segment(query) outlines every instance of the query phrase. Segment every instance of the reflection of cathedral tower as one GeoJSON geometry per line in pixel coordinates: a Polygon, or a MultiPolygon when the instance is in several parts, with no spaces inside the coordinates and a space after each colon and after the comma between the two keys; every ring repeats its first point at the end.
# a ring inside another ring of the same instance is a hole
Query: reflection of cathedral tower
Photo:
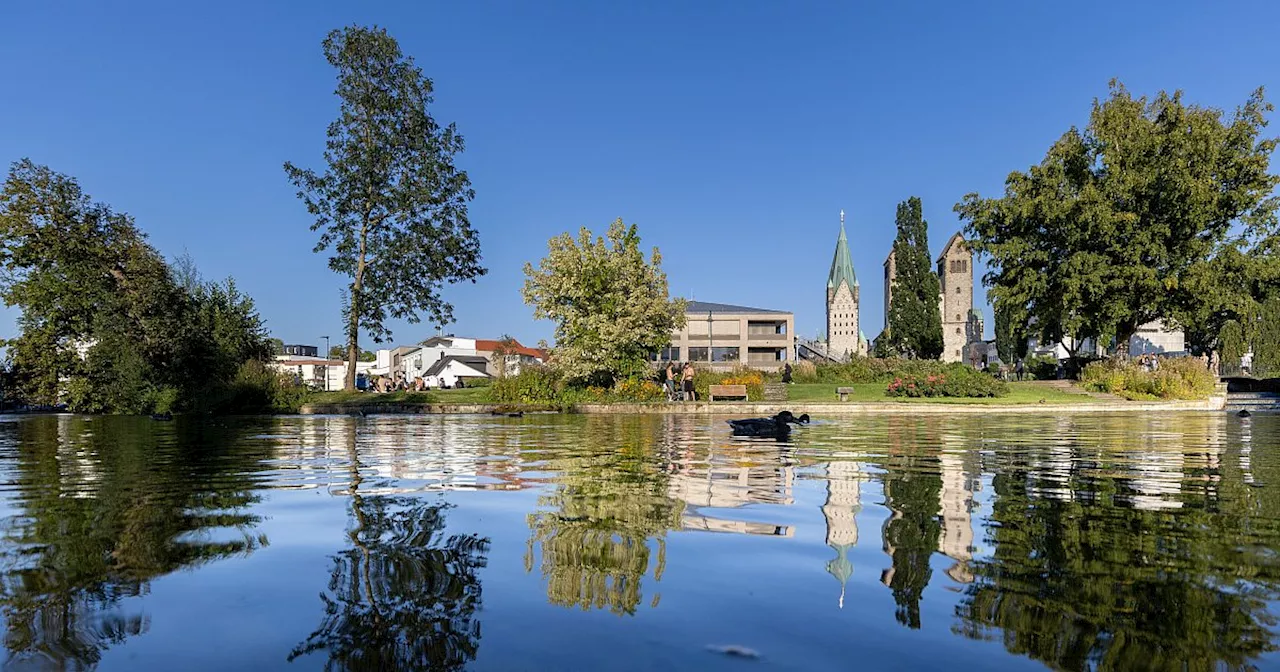
{"type": "Polygon", "coordinates": [[[826,544],[836,551],[836,558],[828,562],[826,568],[841,584],[839,607],[843,606],[845,585],[853,572],[853,567],[847,556],[849,549],[856,546],[858,538],[856,515],[860,508],[860,471],[858,462],[848,461],[830,462],[827,468],[827,496],[822,508],[826,524],[826,544]]]}
{"type": "Polygon", "coordinates": [[[938,548],[943,554],[958,562],[945,572],[954,580],[961,583],[969,583],[974,580],[967,564],[970,559],[974,536],[970,512],[972,494],[968,487],[963,461],[963,453],[944,452],[939,455],[941,477],[940,510],[942,525],[938,548]]]}

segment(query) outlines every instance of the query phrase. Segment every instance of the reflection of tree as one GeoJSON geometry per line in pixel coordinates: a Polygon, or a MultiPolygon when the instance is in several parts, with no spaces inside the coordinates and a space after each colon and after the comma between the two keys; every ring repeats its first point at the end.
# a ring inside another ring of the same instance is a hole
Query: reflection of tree
{"type": "Polygon", "coordinates": [[[550,459],[548,469],[559,473],[560,489],[540,500],[540,505],[552,509],[528,516],[532,532],[525,558],[527,572],[533,570],[535,544],[541,545],[541,571],[548,583],[548,600],[560,606],[579,606],[584,609],[607,608],[618,614],[633,614],[642,599],[641,581],[651,565],[649,538],[656,538],[657,555],[654,579],[660,581],[665,561],[665,532],[680,527],[683,504],[667,496],[668,485],[654,424],[644,417],[589,419],[582,446],[550,459]]]}
{"type": "Polygon", "coordinates": [[[1221,499],[1210,486],[1191,487],[1183,492],[1181,510],[1139,510],[1118,505],[1125,500],[1116,480],[1078,478],[1069,483],[1072,490],[1086,495],[1069,500],[1038,497],[1034,486],[1039,477],[1026,468],[1004,470],[994,478],[995,501],[987,541],[994,545],[993,557],[974,564],[976,582],[968,588],[964,601],[957,608],[958,632],[979,639],[990,629],[1001,629],[1004,647],[1062,669],[1177,669],[1204,670],[1243,667],[1249,659],[1274,648],[1267,602],[1278,597],[1274,563],[1263,549],[1274,544],[1280,529],[1234,473],[1224,473],[1221,499]]]}
{"type": "Polygon", "coordinates": [[[924,469],[917,464],[926,458],[914,456],[891,458],[883,478],[886,505],[893,513],[884,525],[883,536],[885,550],[892,558],[892,567],[884,572],[882,580],[891,589],[897,608],[895,616],[899,622],[913,629],[921,628],[919,603],[931,577],[930,558],[937,548],[941,527],[938,517],[941,482],[936,465],[924,469]]]}
{"type": "Polygon", "coordinates": [[[261,447],[238,447],[242,433],[176,423],[159,428],[149,421],[129,418],[75,418],[43,417],[4,425],[1,431],[16,449],[15,514],[5,522],[0,550],[0,607],[7,629],[4,642],[12,663],[30,662],[42,667],[77,669],[95,666],[104,650],[148,629],[150,620],[142,614],[118,613],[120,600],[143,594],[151,580],[176,570],[256,550],[266,544],[266,538],[251,531],[260,519],[244,511],[258,501],[250,474],[262,460],[261,447]]]}
{"type": "Polygon", "coordinates": [[[446,505],[424,504],[411,497],[362,496],[354,423],[348,425],[348,446],[351,469],[350,496],[352,526],[348,533],[351,547],[336,554],[327,593],[323,593],[324,617],[319,627],[289,655],[290,660],[322,649],[329,654],[326,670],[461,670],[477,653],[481,632],[475,614],[481,604],[481,586],[476,572],[485,565],[490,541],[471,535],[444,535],[446,505]]]}

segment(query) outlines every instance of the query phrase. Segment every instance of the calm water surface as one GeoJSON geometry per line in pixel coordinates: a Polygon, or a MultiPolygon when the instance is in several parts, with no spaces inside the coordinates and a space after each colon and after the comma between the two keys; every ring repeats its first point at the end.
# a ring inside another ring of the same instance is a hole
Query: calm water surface
{"type": "Polygon", "coordinates": [[[1280,613],[1280,416],[1186,415],[868,417],[818,424],[798,430],[788,443],[730,440],[722,420],[690,417],[527,416],[523,418],[302,417],[161,423],[138,419],[55,416],[0,419],[0,598],[8,669],[251,669],[704,670],[947,669],[1280,669],[1276,615],[1280,613]],[[746,647],[759,657],[729,656],[726,646],[746,647]]]}

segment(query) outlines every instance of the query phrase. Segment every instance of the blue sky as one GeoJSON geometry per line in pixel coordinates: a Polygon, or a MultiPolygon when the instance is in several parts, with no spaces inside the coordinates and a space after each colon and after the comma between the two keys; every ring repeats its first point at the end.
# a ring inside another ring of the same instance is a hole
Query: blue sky
{"type": "MultiPolygon", "coordinates": [[[[823,327],[825,282],[843,208],[862,293],[862,329],[873,338],[883,325],[883,260],[892,242],[895,205],[913,194],[922,198],[934,254],[960,226],[951,208],[967,191],[998,195],[1008,172],[1036,162],[1059,134],[1086,121],[1090,104],[1116,76],[1135,92],[1182,88],[1191,101],[1231,109],[1260,85],[1276,96],[1280,62],[1272,45],[1280,3],[1128,2],[790,2],[755,0],[619,2],[170,2],[12,2],[0,4],[0,61],[7,64],[0,101],[0,162],[28,158],[77,177],[91,195],[131,214],[166,256],[190,251],[207,277],[233,276],[256,300],[273,333],[289,342],[318,343],[324,334],[340,338],[339,289],[344,282],[314,253],[310,221],[280,167],[285,160],[319,168],[326,126],[335,114],[334,81],[319,46],[328,29],[354,23],[385,26],[436,83],[436,120],[457,122],[469,145],[460,161],[477,189],[470,220],[480,233],[487,277],[445,293],[455,305],[454,333],[483,337],[509,333],[530,344],[553,333],[521,300],[522,265],[545,255],[547,238],[585,226],[601,231],[617,216],[639,225],[645,244],[660,246],[673,293],[702,300],[793,310],[799,333],[810,337],[823,327]]],[[[431,325],[396,325],[396,341],[412,343],[435,331],[431,325]]],[[[14,310],[0,318],[0,337],[14,334],[14,310]]]]}

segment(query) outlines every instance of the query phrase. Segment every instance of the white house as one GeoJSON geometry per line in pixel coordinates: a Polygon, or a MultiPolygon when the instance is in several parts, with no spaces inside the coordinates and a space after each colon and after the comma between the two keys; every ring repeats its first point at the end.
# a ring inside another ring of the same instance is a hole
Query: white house
{"type": "MultiPolygon", "coordinates": [[[[458,378],[490,377],[496,373],[492,355],[501,348],[501,341],[450,336],[432,337],[417,345],[378,350],[375,365],[368,371],[369,375],[388,376],[410,382],[421,377],[430,387],[454,386],[458,378]],[[454,361],[437,368],[437,364],[452,357],[454,361]]],[[[522,364],[546,362],[546,351],[527,347],[513,340],[505,357],[505,374],[517,375],[522,364]]]]}
{"type": "MultiPolygon", "coordinates": [[[[1185,332],[1167,327],[1162,321],[1157,320],[1139,327],[1129,340],[1129,350],[1131,355],[1156,354],[1179,354],[1185,352],[1185,332]]],[[[1032,355],[1051,355],[1060,360],[1069,359],[1070,353],[1062,343],[1040,345],[1035,337],[1028,337],[1028,353],[1032,355]]],[[[1081,340],[1077,355],[1086,355],[1101,356],[1106,354],[1105,348],[1099,347],[1092,338],[1081,340]]],[[[1067,338],[1067,345],[1074,345],[1074,339],[1067,338]]]]}
{"type": "MultiPolygon", "coordinates": [[[[316,389],[325,390],[343,390],[348,362],[343,360],[314,357],[302,357],[286,355],[277,355],[268,365],[281,372],[294,377],[298,381],[316,389]]],[[[375,362],[357,362],[356,367],[357,374],[367,374],[368,370],[375,366],[375,362]]]]}
{"type": "Polygon", "coordinates": [[[463,380],[465,386],[470,380],[490,377],[487,368],[489,362],[488,358],[477,356],[467,356],[447,355],[436,361],[424,371],[422,376],[428,387],[438,388],[443,387],[448,388],[457,387],[459,380],[463,380]]]}

